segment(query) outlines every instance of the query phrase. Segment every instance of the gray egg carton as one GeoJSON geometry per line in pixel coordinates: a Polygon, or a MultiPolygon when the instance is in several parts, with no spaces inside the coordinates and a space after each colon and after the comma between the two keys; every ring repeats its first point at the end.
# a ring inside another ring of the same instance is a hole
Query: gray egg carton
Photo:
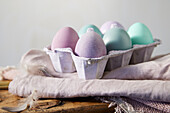
{"type": "Polygon", "coordinates": [[[130,64],[134,64],[144,62],[149,60],[153,51],[154,47],[155,47],[160,44],[160,40],[158,40],[156,39],[154,43],[146,45],[134,45],[134,47],[133,48],[128,50],[110,51],[109,54],[98,58],[86,58],[77,56],[72,52],[71,48],[58,48],[53,51],[52,51],[48,48],[46,48],[44,49],[49,56],[56,71],[59,72],[65,73],[68,72],[73,72],[77,71],[78,75],[79,78],[84,79],[99,79],[103,77],[103,74],[105,70],[107,71],[111,71],[117,68],[118,68],[129,65],[130,64]]]}

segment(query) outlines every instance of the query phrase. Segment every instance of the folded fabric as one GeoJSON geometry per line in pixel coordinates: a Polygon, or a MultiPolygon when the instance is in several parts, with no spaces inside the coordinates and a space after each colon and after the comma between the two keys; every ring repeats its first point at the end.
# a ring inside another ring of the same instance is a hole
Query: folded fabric
{"type": "Polygon", "coordinates": [[[31,94],[31,93],[34,89],[38,91],[40,97],[45,98],[67,98],[78,97],[97,96],[122,96],[152,100],[170,102],[170,83],[169,81],[149,80],[141,80],[143,81],[135,80],[118,80],[114,79],[108,80],[84,80],[76,78],[57,78],[41,76],[29,75],[24,75],[26,76],[16,78],[10,83],[9,87],[9,91],[14,94],[16,94],[20,96],[27,96],[31,94]]]}
{"type": "Polygon", "coordinates": [[[142,63],[140,64],[132,65],[114,70],[110,72],[106,72],[102,79],[98,79],[88,80],[79,79],[76,72],[74,73],[57,73],[54,69],[51,62],[49,57],[44,51],[38,50],[31,50],[25,54],[22,58],[20,64],[21,64],[20,73],[22,74],[17,75],[14,80],[10,83],[9,87],[9,91],[14,94],[21,96],[27,96],[31,94],[36,89],[40,98],[68,98],[77,97],[100,96],[113,96],[135,98],[153,101],[166,102],[170,102],[170,55],[167,55],[149,62],[142,63]]]}
{"type": "Polygon", "coordinates": [[[9,85],[9,91],[20,96],[28,96],[35,88],[39,93],[41,97],[49,97],[53,98],[60,97],[58,98],[76,97],[99,96],[120,96],[135,97],[150,100],[154,100],[161,101],[170,102],[170,81],[167,80],[167,78],[170,78],[170,55],[165,56],[160,58],[153,61],[148,62],[135,65],[129,66],[112,71],[103,76],[105,79],[83,80],[78,78],[77,73],[69,73],[65,74],[61,73],[57,73],[54,69],[48,55],[44,51],[38,50],[31,50],[22,57],[21,62],[22,69],[26,69],[26,73],[21,74],[16,77],[9,85]],[[127,79],[147,79],[145,80],[118,80],[112,78],[127,79]],[[163,80],[151,80],[153,79],[165,79],[163,80]],[[107,80],[106,78],[111,78],[107,80]]]}
{"type": "Polygon", "coordinates": [[[19,72],[18,69],[14,66],[6,66],[8,67],[3,68],[5,67],[0,67],[0,80],[6,79],[7,80],[13,80],[14,79],[16,75],[20,74],[20,70],[19,72]]]}

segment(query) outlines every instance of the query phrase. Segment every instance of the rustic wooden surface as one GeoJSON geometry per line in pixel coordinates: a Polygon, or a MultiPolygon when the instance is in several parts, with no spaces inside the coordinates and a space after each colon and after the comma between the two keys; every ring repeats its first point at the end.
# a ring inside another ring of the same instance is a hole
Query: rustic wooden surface
{"type": "MultiPolygon", "coordinates": [[[[93,112],[100,113],[112,113],[114,112],[114,108],[108,108],[108,104],[104,103],[98,102],[92,98],[88,97],[90,98],[83,98],[65,99],[42,99],[38,100],[38,104],[33,108],[31,109],[27,109],[21,112],[21,113],[28,112],[51,112],[68,113],[95,113],[93,112]]],[[[7,89],[1,89],[0,91],[0,113],[9,113],[1,108],[2,107],[16,107],[21,100],[23,100],[23,98],[17,96],[10,93],[9,93],[7,89]]]]}

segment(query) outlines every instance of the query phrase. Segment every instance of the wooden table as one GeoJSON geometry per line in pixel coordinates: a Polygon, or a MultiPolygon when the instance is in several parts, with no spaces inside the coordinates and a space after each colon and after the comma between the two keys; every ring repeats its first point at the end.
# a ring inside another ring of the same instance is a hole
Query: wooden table
{"type": "MultiPolygon", "coordinates": [[[[95,113],[93,112],[100,113],[113,113],[114,111],[114,107],[108,108],[108,104],[104,103],[102,103],[93,99],[92,97],[87,97],[89,98],[82,98],[64,99],[42,99],[38,100],[38,104],[34,108],[30,110],[31,109],[27,109],[23,111],[22,112],[22,113],[27,112],[47,112],[64,113],[95,113]]],[[[17,96],[10,93],[9,93],[7,89],[0,89],[0,113],[7,113],[7,111],[1,109],[1,107],[15,107],[17,106],[19,101],[23,99],[23,98],[17,96]]]]}

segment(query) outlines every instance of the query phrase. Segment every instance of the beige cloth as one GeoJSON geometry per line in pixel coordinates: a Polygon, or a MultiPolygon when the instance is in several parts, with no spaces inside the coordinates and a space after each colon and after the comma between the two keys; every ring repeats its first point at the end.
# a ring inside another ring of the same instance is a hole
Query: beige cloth
{"type": "Polygon", "coordinates": [[[153,61],[148,62],[130,66],[118,69],[107,74],[103,77],[104,79],[85,80],[79,79],[76,73],[70,73],[64,74],[55,72],[48,56],[44,51],[38,50],[31,50],[22,57],[21,62],[22,67],[27,68],[27,73],[24,73],[18,76],[10,83],[9,87],[9,91],[14,94],[21,96],[26,96],[30,94],[34,89],[38,90],[40,97],[63,98],[77,97],[98,96],[124,96],[128,97],[159,101],[170,102],[170,80],[169,82],[170,74],[170,55],[165,56],[160,58],[153,61]],[[119,80],[114,78],[125,79],[147,79],[145,80],[119,80]],[[153,79],[163,79],[161,80],[151,80],[153,79]],[[41,74],[43,76],[37,76],[41,74]],[[113,78],[111,79],[105,79],[107,78],[113,78]]]}
{"type": "MultiPolygon", "coordinates": [[[[167,55],[149,62],[141,63],[136,65],[132,65],[121,68],[115,70],[110,72],[106,72],[103,79],[85,80],[78,78],[77,73],[59,73],[55,72],[48,55],[44,51],[38,50],[31,50],[22,57],[21,62],[21,69],[19,70],[21,74],[16,77],[9,85],[9,91],[14,94],[21,96],[26,96],[30,95],[33,90],[37,90],[39,97],[46,98],[67,98],[78,97],[99,96],[112,97],[110,96],[126,97],[130,99],[126,101],[128,102],[137,105],[136,102],[140,104],[141,102],[138,100],[143,100],[152,101],[150,105],[154,105],[156,101],[162,103],[160,108],[165,107],[163,102],[167,102],[166,106],[170,107],[170,55],[167,55]],[[137,101],[132,99],[138,99],[137,101]]],[[[139,109],[138,105],[135,109],[139,109]]],[[[148,109],[156,109],[151,107],[148,109]]],[[[166,111],[170,112],[170,109],[166,110],[166,111]]],[[[146,103],[147,108],[149,106],[146,103]]],[[[163,111],[162,109],[157,111],[163,111]]]]}

